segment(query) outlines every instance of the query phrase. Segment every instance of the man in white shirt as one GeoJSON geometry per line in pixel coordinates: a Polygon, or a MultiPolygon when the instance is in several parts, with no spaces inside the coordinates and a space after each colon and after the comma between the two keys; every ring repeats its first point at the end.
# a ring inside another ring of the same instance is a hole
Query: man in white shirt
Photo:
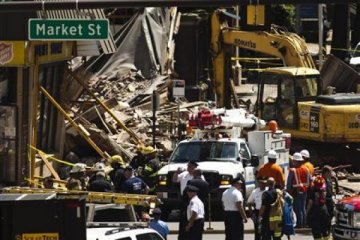
{"type": "Polygon", "coordinates": [[[243,204],[244,199],[240,190],[243,182],[239,176],[231,181],[232,186],[229,189],[225,190],[222,196],[222,200],[224,209],[224,214],[225,232],[226,240],[244,240],[244,225],[247,221],[247,219],[243,204]]]}
{"type": "Polygon", "coordinates": [[[180,166],[174,174],[172,178],[173,182],[181,183],[180,184],[180,194],[183,195],[183,192],[189,180],[193,179],[193,172],[196,168],[198,165],[198,163],[192,160],[190,160],[187,165],[187,169],[185,172],[180,166]]]}
{"type": "Polygon", "coordinates": [[[255,236],[255,240],[260,240],[261,238],[260,232],[258,231],[259,225],[259,213],[262,203],[262,196],[263,192],[267,190],[267,178],[265,177],[258,177],[257,179],[258,187],[253,190],[249,197],[247,201],[251,215],[251,217],[254,223],[255,236]]]}
{"type": "Polygon", "coordinates": [[[187,165],[187,169],[185,172],[180,166],[174,174],[172,178],[172,181],[176,183],[180,183],[180,192],[182,203],[180,207],[179,231],[178,240],[188,240],[187,233],[185,230],[186,218],[186,207],[187,209],[189,199],[188,198],[183,196],[184,194],[184,190],[187,185],[188,181],[193,179],[193,173],[196,168],[198,165],[195,161],[191,160],[190,160],[187,165]]]}
{"type": "Polygon", "coordinates": [[[202,237],[204,225],[204,219],[205,211],[203,202],[198,198],[197,194],[199,190],[196,186],[188,185],[185,189],[185,191],[188,196],[190,200],[190,201],[187,207],[187,224],[185,228],[185,229],[188,233],[189,231],[188,240],[202,240],[202,237]]]}

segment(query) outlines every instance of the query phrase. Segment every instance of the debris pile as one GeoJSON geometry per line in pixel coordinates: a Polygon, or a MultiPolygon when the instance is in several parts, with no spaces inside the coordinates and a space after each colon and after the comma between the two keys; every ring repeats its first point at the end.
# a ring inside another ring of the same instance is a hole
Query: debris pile
{"type": "MultiPolygon", "coordinates": [[[[86,134],[100,149],[110,156],[115,155],[121,155],[125,160],[130,161],[134,155],[139,143],[146,145],[153,145],[153,136],[152,132],[153,124],[153,116],[151,95],[154,91],[159,94],[160,104],[159,108],[156,112],[155,137],[156,146],[162,154],[168,156],[178,138],[178,125],[184,122],[192,108],[198,106],[205,105],[205,102],[186,103],[186,99],[178,99],[180,106],[175,102],[169,101],[168,96],[168,89],[171,84],[171,80],[166,76],[157,77],[156,79],[146,79],[138,72],[132,69],[126,70],[121,70],[107,76],[100,76],[89,79],[87,86],[88,90],[83,92],[75,102],[70,106],[72,118],[86,134]],[[105,104],[108,110],[99,104],[96,98],[105,104]]],[[[66,127],[66,144],[67,148],[65,153],[73,152],[81,158],[96,155],[90,146],[76,130],[78,128],[67,122],[66,127]]],[[[88,164],[99,160],[95,156],[88,164]]]]}

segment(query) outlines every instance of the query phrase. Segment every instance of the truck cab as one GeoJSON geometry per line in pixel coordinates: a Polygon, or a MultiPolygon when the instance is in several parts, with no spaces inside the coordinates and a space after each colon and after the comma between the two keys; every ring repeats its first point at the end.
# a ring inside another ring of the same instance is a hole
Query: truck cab
{"type": "Polygon", "coordinates": [[[336,206],[336,210],[335,214],[336,222],[333,228],[333,240],[341,240],[360,239],[360,195],[356,195],[354,196],[345,198],[339,201],[339,202],[336,206]]]}
{"type": "Polygon", "coordinates": [[[188,161],[193,160],[197,162],[203,173],[204,178],[210,184],[210,200],[212,204],[220,204],[223,191],[230,187],[230,183],[233,178],[242,177],[245,181],[245,192],[248,196],[255,187],[255,170],[259,163],[254,156],[251,163],[251,154],[245,139],[220,138],[222,139],[193,139],[181,141],[176,148],[171,156],[168,164],[158,171],[158,175],[159,179],[157,193],[167,207],[172,206],[171,208],[178,206],[181,200],[180,188],[178,184],[171,181],[173,175],[179,167],[186,168],[188,161]]]}

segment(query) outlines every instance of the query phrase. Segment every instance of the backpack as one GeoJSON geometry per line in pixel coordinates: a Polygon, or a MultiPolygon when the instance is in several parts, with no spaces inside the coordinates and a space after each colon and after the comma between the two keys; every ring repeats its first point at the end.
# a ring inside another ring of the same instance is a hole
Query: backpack
{"type": "Polygon", "coordinates": [[[276,190],[277,197],[276,200],[273,204],[270,205],[270,219],[269,217],[270,225],[270,230],[275,232],[274,233],[275,237],[276,237],[280,236],[282,231],[283,212],[284,206],[283,192],[281,190],[277,189],[276,190]]]}

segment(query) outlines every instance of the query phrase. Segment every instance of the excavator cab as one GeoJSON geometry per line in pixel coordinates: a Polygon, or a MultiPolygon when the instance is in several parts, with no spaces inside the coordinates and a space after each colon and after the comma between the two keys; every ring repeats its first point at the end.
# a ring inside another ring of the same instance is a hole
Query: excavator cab
{"type": "Polygon", "coordinates": [[[282,128],[298,129],[299,119],[298,102],[314,101],[319,94],[321,88],[319,87],[320,79],[318,72],[308,68],[282,67],[284,68],[273,68],[265,69],[260,75],[260,80],[258,88],[258,94],[256,106],[256,109],[258,116],[267,121],[276,120],[282,128]]]}

